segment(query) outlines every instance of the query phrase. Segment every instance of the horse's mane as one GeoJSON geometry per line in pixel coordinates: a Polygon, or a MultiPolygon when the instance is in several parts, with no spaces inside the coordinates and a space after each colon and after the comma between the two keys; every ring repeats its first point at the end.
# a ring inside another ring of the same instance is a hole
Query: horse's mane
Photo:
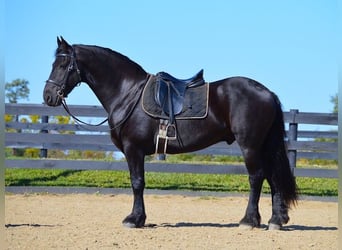
{"type": "Polygon", "coordinates": [[[77,44],[73,46],[77,46],[79,48],[86,50],[91,53],[95,55],[102,55],[104,59],[105,58],[109,57],[110,59],[114,59],[118,62],[126,63],[136,65],[134,66],[138,68],[143,71],[145,70],[140,66],[140,65],[133,61],[131,59],[124,55],[109,48],[106,48],[94,45],[89,45],[77,44]]]}

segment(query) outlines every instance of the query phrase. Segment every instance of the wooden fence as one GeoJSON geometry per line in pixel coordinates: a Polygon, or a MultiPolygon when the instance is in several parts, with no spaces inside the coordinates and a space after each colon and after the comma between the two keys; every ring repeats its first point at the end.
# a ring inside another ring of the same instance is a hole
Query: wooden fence
{"type": "MultiPolygon", "coordinates": [[[[59,124],[49,123],[49,116],[68,116],[62,107],[54,108],[37,104],[5,104],[5,114],[19,117],[16,121],[6,122],[5,147],[12,148],[40,148],[42,158],[36,159],[5,159],[6,168],[33,168],[87,170],[91,169],[102,170],[127,170],[127,162],[121,161],[63,160],[45,158],[47,150],[55,149],[64,150],[79,150],[112,151],[118,150],[112,143],[108,134],[108,124],[97,127],[82,126],[77,124],[59,124]],[[21,122],[21,118],[30,116],[28,115],[40,115],[40,123],[21,122]],[[73,131],[73,134],[62,134],[58,131],[73,131]]],[[[296,109],[289,112],[284,112],[284,117],[287,129],[287,143],[289,160],[296,176],[338,178],[337,169],[303,168],[296,168],[296,162],[298,158],[319,159],[338,159],[337,138],[337,114],[300,112],[296,109]],[[314,131],[318,129],[299,130],[300,124],[329,125],[334,126],[322,131],[314,131]],[[322,137],[326,140],[315,140],[322,137]]],[[[192,173],[233,174],[247,174],[246,168],[242,165],[220,165],[188,164],[173,164],[160,161],[145,164],[145,171],[162,172],[192,173]]],[[[86,121],[91,121],[95,123],[97,119],[102,120],[107,115],[103,108],[99,106],[70,105],[70,110],[77,116],[86,121]]],[[[193,153],[198,154],[221,155],[242,155],[237,143],[228,146],[224,141],[204,149],[193,153]]]]}

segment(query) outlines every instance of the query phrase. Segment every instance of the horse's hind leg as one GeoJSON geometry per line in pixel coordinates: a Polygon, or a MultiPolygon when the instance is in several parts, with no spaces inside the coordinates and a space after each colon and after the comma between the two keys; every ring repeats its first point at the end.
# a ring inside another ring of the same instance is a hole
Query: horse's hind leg
{"type": "Polygon", "coordinates": [[[247,226],[252,228],[260,226],[261,219],[258,206],[263,182],[266,178],[269,184],[271,189],[272,201],[272,218],[268,221],[269,229],[280,229],[284,223],[285,224],[289,221],[288,210],[288,206],[286,202],[282,196],[277,184],[274,171],[264,167],[270,164],[258,151],[248,150],[242,150],[245,159],[245,163],[249,173],[250,192],[248,204],[245,215],[240,222],[240,226],[247,226]]]}
{"type": "Polygon", "coordinates": [[[240,226],[247,227],[251,228],[260,226],[261,218],[258,205],[259,204],[260,196],[261,191],[263,182],[265,178],[263,169],[261,167],[261,161],[259,160],[259,156],[258,152],[254,152],[251,150],[242,150],[245,159],[245,163],[249,173],[250,192],[249,199],[245,215],[240,222],[240,226]]]}
{"type": "Polygon", "coordinates": [[[281,228],[283,224],[286,224],[289,220],[288,211],[288,207],[285,202],[276,186],[273,181],[272,177],[267,177],[267,180],[269,184],[271,189],[272,201],[272,216],[270,220],[268,222],[270,231],[271,230],[278,230],[281,228]]]}

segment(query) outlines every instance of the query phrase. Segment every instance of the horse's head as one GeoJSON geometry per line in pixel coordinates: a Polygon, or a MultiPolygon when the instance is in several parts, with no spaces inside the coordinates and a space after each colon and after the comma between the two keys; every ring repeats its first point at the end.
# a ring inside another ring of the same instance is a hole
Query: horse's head
{"type": "Polygon", "coordinates": [[[73,89],[77,84],[81,82],[81,78],[80,71],[77,65],[75,52],[73,46],[69,45],[63,38],[64,37],[58,38],[57,36],[57,41],[58,47],[56,51],[55,60],[52,66],[52,70],[48,79],[45,86],[43,95],[45,103],[50,106],[57,106],[61,105],[62,99],[68,95],[73,89]]]}

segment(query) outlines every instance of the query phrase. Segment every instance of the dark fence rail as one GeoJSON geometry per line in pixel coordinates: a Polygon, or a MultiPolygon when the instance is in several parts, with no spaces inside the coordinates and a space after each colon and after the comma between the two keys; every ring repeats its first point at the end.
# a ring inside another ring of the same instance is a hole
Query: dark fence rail
{"type": "MultiPolygon", "coordinates": [[[[92,127],[75,124],[59,124],[49,123],[49,116],[69,116],[62,107],[53,108],[37,104],[5,104],[5,114],[20,117],[26,117],[30,115],[40,115],[40,123],[22,122],[18,119],[6,123],[5,147],[14,148],[36,148],[41,149],[41,155],[46,156],[47,151],[52,149],[65,150],[71,150],[117,151],[117,149],[112,143],[108,134],[108,126],[104,125],[97,127],[92,127]],[[60,131],[72,131],[68,134],[61,134],[60,131]]],[[[337,138],[337,114],[299,112],[297,109],[289,112],[284,112],[284,118],[287,125],[287,143],[290,162],[296,176],[322,177],[337,178],[337,170],[325,169],[296,168],[296,162],[298,158],[319,159],[338,159],[337,138]],[[330,125],[335,127],[323,131],[305,130],[298,130],[299,124],[330,125]]],[[[47,159],[43,157],[39,159],[27,159],[23,160],[13,159],[6,159],[5,163],[7,168],[53,168],[68,169],[127,170],[127,162],[113,162],[82,160],[61,160],[47,159]]],[[[247,173],[244,165],[213,165],[191,164],[172,164],[161,161],[146,164],[146,171],[165,172],[232,174],[243,174],[247,173]]],[[[107,115],[103,108],[99,106],[70,105],[72,113],[86,121],[95,123],[99,120],[104,119],[107,115]]],[[[242,154],[236,142],[231,145],[221,142],[205,149],[194,152],[196,154],[225,155],[231,155],[238,156],[242,154]]]]}

